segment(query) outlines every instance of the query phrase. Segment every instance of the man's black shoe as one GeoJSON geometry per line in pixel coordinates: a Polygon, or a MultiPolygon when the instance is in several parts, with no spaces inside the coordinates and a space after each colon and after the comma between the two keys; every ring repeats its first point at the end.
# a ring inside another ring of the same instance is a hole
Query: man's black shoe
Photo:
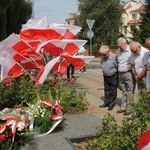
{"type": "Polygon", "coordinates": [[[109,107],[108,110],[109,111],[113,110],[114,107],[109,107]]]}
{"type": "Polygon", "coordinates": [[[114,105],[110,106],[109,104],[108,112],[109,111],[114,110],[112,109],[116,106],[114,105]]]}
{"type": "Polygon", "coordinates": [[[108,107],[108,105],[107,104],[104,104],[99,106],[101,108],[108,107]]]}

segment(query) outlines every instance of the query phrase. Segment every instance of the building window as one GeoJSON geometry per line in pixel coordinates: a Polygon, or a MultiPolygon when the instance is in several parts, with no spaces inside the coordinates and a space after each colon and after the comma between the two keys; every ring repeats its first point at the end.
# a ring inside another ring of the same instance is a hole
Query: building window
{"type": "Polygon", "coordinates": [[[140,19],[143,19],[144,13],[140,13],[140,19]]]}
{"type": "Polygon", "coordinates": [[[142,25],[139,25],[139,30],[142,30],[142,25]]]}
{"type": "Polygon", "coordinates": [[[132,14],[132,19],[137,19],[137,14],[132,14]]]}
{"type": "Polygon", "coordinates": [[[127,34],[127,26],[125,26],[124,29],[124,33],[127,34]]]}
{"type": "Polygon", "coordinates": [[[135,28],[135,26],[130,26],[131,32],[133,32],[135,28]]]}

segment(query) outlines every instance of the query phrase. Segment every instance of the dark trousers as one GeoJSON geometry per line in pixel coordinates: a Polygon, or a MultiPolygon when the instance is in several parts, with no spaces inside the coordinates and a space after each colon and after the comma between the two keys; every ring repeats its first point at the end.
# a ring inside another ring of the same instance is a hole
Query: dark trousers
{"type": "Polygon", "coordinates": [[[117,97],[117,93],[118,81],[118,74],[117,72],[111,76],[104,76],[104,90],[105,98],[104,103],[110,107],[113,107],[115,105],[115,101],[117,97]]]}
{"type": "Polygon", "coordinates": [[[67,69],[67,79],[72,78],[70,77],[74,78],[74,66],[71,64],[70,64],[67,69]]]}
{"type": "Polygon", "coordinates": [[[86,72],[86,66],[85,66],[79,70],[82,71],[83,69],[83,72],[86,72]]]}

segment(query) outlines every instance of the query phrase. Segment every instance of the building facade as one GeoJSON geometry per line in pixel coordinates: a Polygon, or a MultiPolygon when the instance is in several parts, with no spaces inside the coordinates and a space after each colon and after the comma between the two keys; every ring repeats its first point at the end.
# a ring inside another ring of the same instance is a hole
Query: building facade
{"type": "Polygon", "coordinates": [[[142,21],[142,17],[144,13],[144,7],[145,7],[143,3],[140,1],[138,2],[134,1],[130,1],[126,3],[124,3],[124,11],[122,15],[122,25],[121,30],[120,28],[122,34],[126,37],[126,39],[130,41],[133,38],[132,31],[134,27],[140,30],[140,26],[142,21]]]}

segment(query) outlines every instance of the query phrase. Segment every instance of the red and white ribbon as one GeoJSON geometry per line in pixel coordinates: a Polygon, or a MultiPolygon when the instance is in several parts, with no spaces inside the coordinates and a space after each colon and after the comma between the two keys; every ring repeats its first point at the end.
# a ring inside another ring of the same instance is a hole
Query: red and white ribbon
{"type": "Polygon", "coordinates": [[[44,136],[49,134],[62,122],[63,116],[62,117],[63,112],[61,111],[63,111],[63,107],[60,105],[60,101],[58,100],[56,100],[53,104],[51,101],[43,99],[40,100],[40,101],[47,105],[49,107],[50,107],[55,110],[55,114],[51,114],[50,119],[51,117],[51,119],[56,121],[54,125],[51,127],[49,131],[43,134],[38,135],[35,137],[39,137],[44,136]]]}

